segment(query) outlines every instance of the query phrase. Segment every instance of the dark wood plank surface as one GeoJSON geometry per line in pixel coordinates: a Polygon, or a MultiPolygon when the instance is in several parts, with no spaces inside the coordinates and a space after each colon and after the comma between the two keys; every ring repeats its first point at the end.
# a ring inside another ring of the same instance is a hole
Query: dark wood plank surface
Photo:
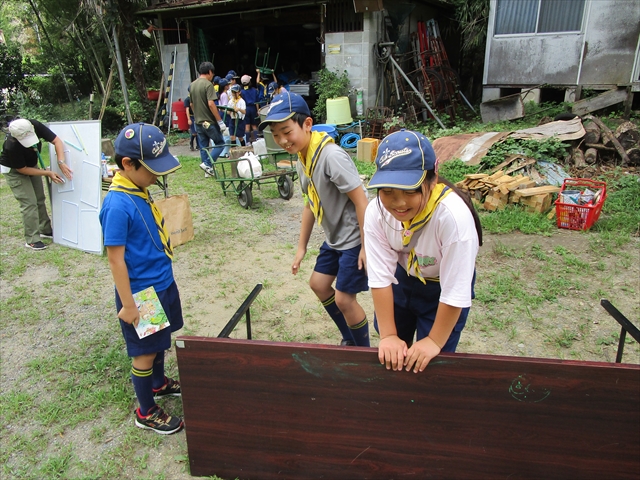
{"type": "Polygon", "coordinates": [[[195,337],[179,337],[177,351],[191,472],[195,476],[216,475],[225,479],[415,479],[438,478],[471,479],[640,479],[640,366],[462,354],[441,354],[421,373],[387,371],[377,360],[377,350],[313,345],[195,337]]]}

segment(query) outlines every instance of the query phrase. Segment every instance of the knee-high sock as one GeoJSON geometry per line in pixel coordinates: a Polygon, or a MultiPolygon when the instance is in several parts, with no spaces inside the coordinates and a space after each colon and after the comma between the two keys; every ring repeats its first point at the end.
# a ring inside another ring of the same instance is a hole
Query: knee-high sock
{"type": "Polygon", "coordinates": [[[335,294],[328,299],[321,303],[340,331],[344,340],[350,341],[354,341],[351,330],[347,324],[344,316],[338,307],[335,301],[335,294]]]}
{"type": "Polygon", "coordinates": [[[152,388],[153,378],[152,380],[153,369],[145,370],[139,370],[132,366],[131,373],[131,378],[133,383],[136,396],[140,404],[140,412],[142,416],[147,415],[148,412],[155,404],[152,388]]]}
{"type": "Polygon", "coordinates": [[[370,342],[368,324],[366,316],[363,321],[353,326],[349,325],[349,328],[354,340],[355,344],[358,346],[363,346],[370,347],[370,342]]]}
{"type": "Polygon", "coordinates": [[[157,353],[156,357],[153,364],[152,385],[153,389],[160,389],[165,383],[166,378],[164,371],[164,366],[165,350],[157,353]]]}

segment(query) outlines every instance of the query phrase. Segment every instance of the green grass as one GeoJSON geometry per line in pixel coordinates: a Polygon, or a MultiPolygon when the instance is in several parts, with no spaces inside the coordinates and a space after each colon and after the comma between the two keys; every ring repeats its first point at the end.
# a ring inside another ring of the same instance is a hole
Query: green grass
{"type": "Polygon", "coordinates": [[[480,219],[484,231],[488,233],[509,233],[515,231],[519,231],[526,234],[550,235],[557,230],[555,221],[547,219],[546,215],[526,212],[520,205],[508,205],[505,209],[492,212],[479,212],[480,219]]]}

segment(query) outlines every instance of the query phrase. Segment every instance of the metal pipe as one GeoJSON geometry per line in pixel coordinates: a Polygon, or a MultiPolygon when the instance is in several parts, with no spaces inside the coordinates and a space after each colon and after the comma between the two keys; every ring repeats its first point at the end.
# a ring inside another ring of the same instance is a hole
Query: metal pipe
{"type": "Polygon", "coordinates": [[[431,108],[424,98],[420,91],[417,89],[404,72],[393,57],[391,54],[389,58],[392,63],[398,70],[407,82],[415,92],[431,114],[442,128],[444,129],[446,128],[439,118],[431,108]]]}

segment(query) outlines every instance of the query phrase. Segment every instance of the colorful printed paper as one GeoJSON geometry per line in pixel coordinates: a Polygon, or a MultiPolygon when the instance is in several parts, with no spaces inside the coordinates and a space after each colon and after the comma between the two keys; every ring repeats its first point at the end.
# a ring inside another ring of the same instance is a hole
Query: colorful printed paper
{"type": "Polygon", "coordinates": [[[135,328],[140,339],[144,338],[170,326],[170,323],[153,286],[136,293],[132,296],[140,313],[138,325],[135,328]]]}

